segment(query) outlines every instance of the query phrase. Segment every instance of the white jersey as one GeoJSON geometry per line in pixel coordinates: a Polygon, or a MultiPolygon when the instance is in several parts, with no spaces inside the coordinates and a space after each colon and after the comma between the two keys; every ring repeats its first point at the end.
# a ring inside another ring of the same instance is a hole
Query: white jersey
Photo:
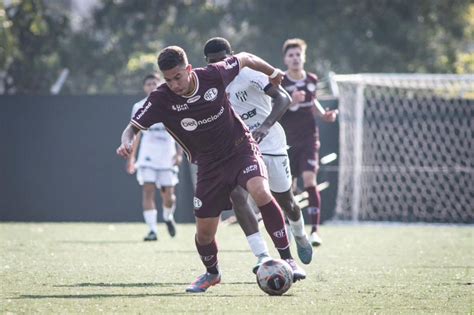
{"type": "MultiPolygon", "coordinates": [[[[147,131],[141,131],[141,141],[138,153],[138,159],[137,157],[136,167],[147,167],[159,170],[169,169],[178,171],[173,159],[176,154],[176,146],[175,141],[167,131],[162,123],[153,124],[147,131]]],[[[132,119],[135,114],[144,104],[147,98],[145,98],[133,105],[132,114],[132,119]]]]}
{"type": "MultiPolygon", "coordinates": [[[[271,112],[272,108],[271,98],[265,93],[264,89],[269,83],[268,77],[262,73],[245,67],[240,70],[240,72],[227,87],[226,90],[233,108],[252,132],[260,126],[271,112]]],[[[277,121],[269,130],[268,135],[260,142],[259,147],[262,154],[273,155],[287,155],[287,149],[286,136],[284,130],[277,121]]]]}

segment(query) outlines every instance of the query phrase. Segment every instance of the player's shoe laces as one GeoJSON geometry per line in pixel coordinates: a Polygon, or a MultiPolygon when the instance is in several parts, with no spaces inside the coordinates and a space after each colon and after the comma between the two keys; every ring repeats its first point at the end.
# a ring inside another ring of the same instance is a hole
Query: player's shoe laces
{"type": "Polygon", "coordinates": [[[295,236],[295,238],[297,249],[298,256],[303,264],[308,264],[312,261],[312,257],[313,251],[312,246],[308,240],[306,235],[302,235],[304,236],[295,236]]]}
{"type": "Polygon", "coordinates": [[[168,221],[165,221],[166,227],[167,225],[168,232],[171,237],[175,237],[176,233],[176,227],[174,219],[172,219],[168,221]]]}
{"type": "Polygon", "coordinates": [[[295,282],[306,278],[306,273],[302,268],[298,266],[294,260],[295,259],[285,259],[285,261],[289,264],[293,271],[293,282],[295,282]]]}
{"type": "Polygon", "coordinates": [[[316,247],[322,245],[322,240],[319,236],[316,231],[313,231],[311,234],[309,239],[312,246],[316,247]]]}
{"type": "Polygon", "coordinates": [[[195,293],[205,292],[208,288],[217,284],[220,283],[221,279],[221,275],[219,274],[212,274],[208,272],[206,272],[206,273],[200,276],[192,283],[186,288],[186,292],[195,293]]]}
{"type": "Polygon", "coordinates": [[[258,256],[257,264],[253,267],[252,271],[255,275],[256,274],[259,267],[265,262],[272,259],[271,258],[271,257],[267,255],[263,254],[258,256]]]}
{"type": "Polygon", "coordinates": [[[157,241],[158,237],[157,239],[157,234],[155,232],[151,231],[150,231],[148,235],[144,237],[144,241],[157,241]]]}

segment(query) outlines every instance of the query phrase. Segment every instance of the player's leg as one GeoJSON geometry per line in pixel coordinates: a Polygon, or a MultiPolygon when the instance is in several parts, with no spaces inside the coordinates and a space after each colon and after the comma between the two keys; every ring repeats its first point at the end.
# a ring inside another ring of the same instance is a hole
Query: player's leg
{"type": "Polygon", "coordinates": [[[167,227],[170,236],[174,237],[176,234],[176,227],[174,219],[174,214],[176,207],[175,185],[179,182],[177,172],[170,170],[161,170],[157,172],[157,182],[161,187],[161,191],[163,214],[163,219],[167,227]]]}
{"type": "Polygon", "coordinates": [[[308,170],[303,172],[302,176],[305,190],[308,194],[308,206],[307,210],[310,218],[312,227],[311,230],[310,240],[313,246],[318,246],[322,244],[322,241],[318,233],[320,221],[320,215],[321,203],[320,194],[317,188],[316,180],[317,174],[315,171],[310,171],[308,170]]]}
{"type": "Polygon", "coordinates": [[[266,242],[265,241],[259,231],[258,222],[256,215],[251,207],[251,203],[249,199],[249,194],[242,187],[238,186],[231,192],[231,198],[235,214],[238,222],[245,234],[250,247],[253,253],[257,258],[257,263],[253,269],[254,274],[260,265],[266,260],[270,258],[266,242]]]}
{"type": "Polygon", "coordinates": [[[284,259],[289,263],[293,270],[294,276],[294,281],[306,278],[306,272],[299,267],[293,259],[291,253],[282,211],[278,204],[271,194],[267,179],[258,175],[247,180],[246,185],[247,190],[250,194],[261,212],[265,227],[271,238],[282,259],[284,259]]]}
{"type": "Polygon", "coordinates": [[[219,221],[219,217],[200,218],[196,216],[196,227],[195,244],[202,262],[206,268],[206,272],[197,278],[186,290],[186,292],[196,293],[205,292],[209,287],[217,284],[222,280],[219,272],[217,254],[218,250],[215,238],[219,221]]]}
{"type": "Polygon", "coordinates": [[[197,278],[186,290],[188,292],[204,292],[211,286],[218,284],[221,279],[218,264],[218,249],[215,237],[222,209],[230,209],[232,206],[230,202],[230,188],[222,180],[223,172],[219,169],[212,167],[208,168],[204,165],[199,173],[196,188],[195,196],[193,201],[196,224],[195,244],[202,262],[206,269],[206,272],[197,278]]]}
{"type": "Polygon", "coordinates": [[[157,241],[157,211],[155,201],[155,193],[156,187],[154,183],[144,183],[142,187],[142,196],[143,214],[145,222],[148,226],[150,231],[148,235],[144,239],[144,241],[157,241]]]}
{"type": "Polygon", "coordinates": [[[312,259],[312,248],[307,238],[304,227],[304,220],[301,211],[294,198],[291,187],[292,183],[289,160],[287,156],[276,156],[264,155],[263,157],[268,173],[268,180],[271,192],[287,216],[291,232],[294,235],[297,246],[298,255],[301,261],[306,264],[310,263],[312,259]]]}
{"type": "Polygon", "coordinates": [[[312,259],[313,250],[311,245],[306,234],[304,224],[304,219],[300,208],[297,204],[291,189],[287,191],[282,193],[278,193],[272,192],[275,198],[282,208],[287,216],[291,231],[295,239],[297,247],[298,256],[304,264],[309,264],[312,259]]]}
{"type": "Polygon", "coordinates": [[[163,203],[162,202],[163,214],[163,219],[167,227],[169,233],[172,238],[176,235],[176,227],[174,218],[174,214],[176,207],[176,201],[175,190],[174,186],[161,187],[161,195],[163,203]]]}
{"type": "Polygon", "coordinates": [[[137,180],[142,187],[142,204],[144,221],[148,225],[149,229],[149,233],[144,239],[144,241],[157,241],[157,211],[155,201],[155,192],[156,188],[155,184],[156,176],[155,172],[153,169],[141,167],[137,169],[137,180]]]}

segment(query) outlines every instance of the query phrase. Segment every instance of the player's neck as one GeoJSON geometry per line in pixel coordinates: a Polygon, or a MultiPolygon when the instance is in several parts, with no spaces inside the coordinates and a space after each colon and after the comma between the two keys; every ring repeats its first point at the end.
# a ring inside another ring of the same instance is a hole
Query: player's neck
{"type": "Polygon", "coordinates": [[[187,97],[191,96],[195,93],[197,86],[196,79],[193,71],[191,74],[191,76],[190,87],[186,94],[182,96],[187,97]]]}
{"type": "Polygon", "coordinates": [[[306,75],[306,73],[304,69],[300,69],[294,70],[288,69],[287,72],[288,77],[293,80],[296,81],[304,79],[306,75]]]}

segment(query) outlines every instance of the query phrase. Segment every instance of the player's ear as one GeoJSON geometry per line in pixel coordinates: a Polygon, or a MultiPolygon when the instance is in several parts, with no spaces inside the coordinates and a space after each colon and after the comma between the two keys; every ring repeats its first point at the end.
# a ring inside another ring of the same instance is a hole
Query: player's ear
{"type": "Polygon", "coordinates": [[[192,65],[190,64],[189,63],[186,67],[186,70],[189,74],[192,70],[192,65]]]}

